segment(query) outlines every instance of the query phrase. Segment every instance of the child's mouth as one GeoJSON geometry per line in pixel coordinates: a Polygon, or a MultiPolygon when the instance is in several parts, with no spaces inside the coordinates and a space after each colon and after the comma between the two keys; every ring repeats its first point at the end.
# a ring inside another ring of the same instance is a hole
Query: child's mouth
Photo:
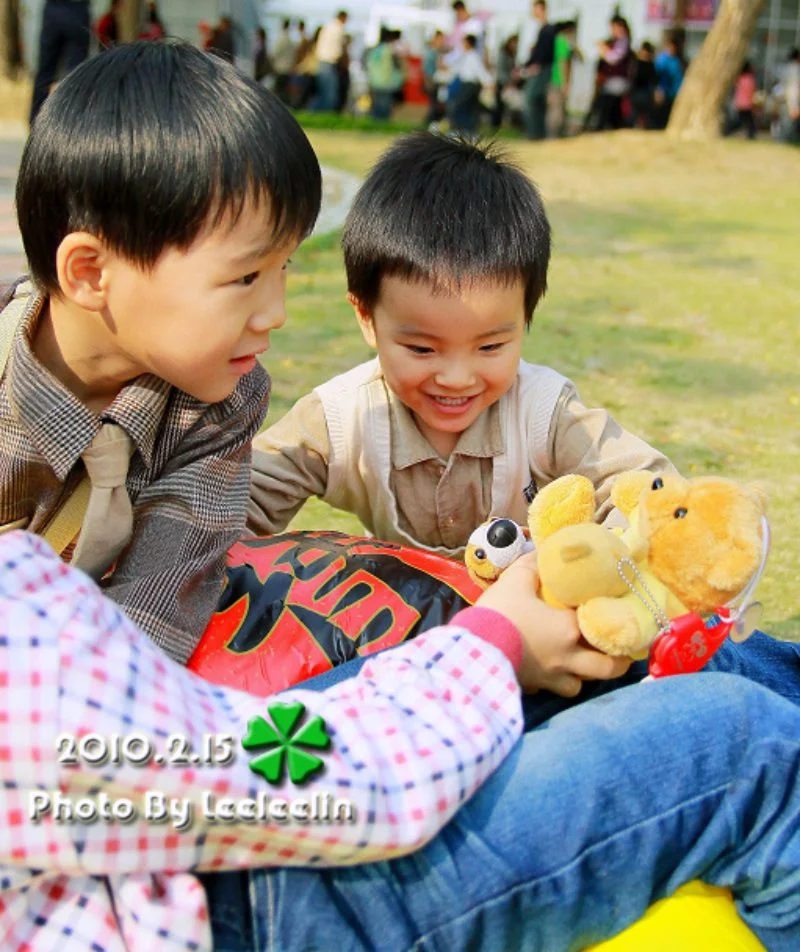
{"type": "Polygon", "coordinates": [[[471,407],[476,399],[476,396],[458,397],[444,397],[440,396],[426,395],[431,402],[439,412],[450,415],[457,415],[463,413],[471,407]]]}

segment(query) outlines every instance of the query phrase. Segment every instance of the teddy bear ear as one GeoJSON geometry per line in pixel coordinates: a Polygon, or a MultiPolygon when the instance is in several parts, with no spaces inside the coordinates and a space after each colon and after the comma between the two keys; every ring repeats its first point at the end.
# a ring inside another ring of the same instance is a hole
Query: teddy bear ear
{"type": "Polygon", "coordinates": [[[638,470],[625,472],[616,477],[611,489],[611,498],[613,505],[627,517],[639,503],[643,491],[652,484],[657,475],[647,470],[638,470]]]}

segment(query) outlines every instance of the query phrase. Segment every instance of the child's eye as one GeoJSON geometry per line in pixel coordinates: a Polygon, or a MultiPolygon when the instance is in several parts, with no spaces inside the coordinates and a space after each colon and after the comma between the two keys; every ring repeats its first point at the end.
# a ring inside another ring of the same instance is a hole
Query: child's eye
{"type": "Polygon", "coordinates": [[[256,281],[259,276],[259,272],[255,271],[248,274],[239,279],[235,283],[244,286],[250,286],[256,281]]]}
{"type": "Polygon", "coordinates": [[[407,344],[409,345],[404,345],[407,350],[412,353],[416,355],[424,355],[433,353],[433,349],[429,347],[407,344]]]}
{"type": "Polygon", "coordinates": [[[480,347],[481,352],[486,353],[496,352],[505,346],[505,342],[497,342],[495,343],[487,344],[480,347]]]}

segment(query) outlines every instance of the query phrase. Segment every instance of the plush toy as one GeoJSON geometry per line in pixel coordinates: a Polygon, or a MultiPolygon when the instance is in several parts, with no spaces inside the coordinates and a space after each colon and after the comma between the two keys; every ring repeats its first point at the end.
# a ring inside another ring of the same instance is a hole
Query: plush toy
{"type": "MultiPolygon", "coordinates": [[[[763,496],[754,489],[720,478],[685,479],[676,475],[637,471],[619,475],[612,486],[611,501],[628,519],[627,529],[609,529],[594,523],[594,488],[589,480],[577,475],[564,476],[543,488],[530,504],[528,526],[530,537],[537,549],[542,599],[555,606],[576,608],[581,633],[593,646],[609,654],[644,658],[657,635],[675,618],[688,612],[707,613],[729,602],[745,590],[764,564],[766,523],[763,496]]],[[[470,568],[475,554],[468,545],[467,564],[470,568]]]]}
{"type": "Polygon", "coordinates": [[[523,528],[508,518],[495,518],[487,521],[473,531],[469,538],[465,551],[465,563],[472,580],[482,588],[486,588],[499,577],[500,573],[518,557],[533,548],[523,528]]]}

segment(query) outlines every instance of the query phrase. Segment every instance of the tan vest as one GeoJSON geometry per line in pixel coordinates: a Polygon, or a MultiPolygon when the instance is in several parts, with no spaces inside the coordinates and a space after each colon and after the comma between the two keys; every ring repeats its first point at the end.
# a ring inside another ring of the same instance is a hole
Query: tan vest
{"type": "MultiPolygon", "coordinates": [[[[327,489],[323,500],[332,506],[356,514],[370,533],[378,538],[398,538],[419,549],[421,544],[400,528],[396,503],[390,483],[392,461],[389,404],[378,362],[375,358],[315,388],[324,409],[330,442],[330,452],[327,489]]],[[[491,495],[491,516],[507,516],[522,525],[527,521],[527,502],[523,493],[533,477],[539,487],[550,481],[549,436],[552,418],[567,378],[549,368],[521,361],[518,374],[510,390],[500,399],[500,421],[506,448],[503,454],[494,458],[491,495]]],[[[450,550],[440,547],[423,547],[444,555],[450,555],[450,550]]]]}

